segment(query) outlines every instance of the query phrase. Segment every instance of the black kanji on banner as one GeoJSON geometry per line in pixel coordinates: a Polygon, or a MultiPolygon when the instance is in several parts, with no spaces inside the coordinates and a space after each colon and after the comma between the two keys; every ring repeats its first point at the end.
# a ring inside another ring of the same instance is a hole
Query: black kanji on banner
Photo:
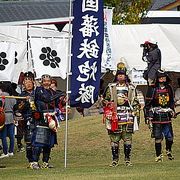
{"type": "Polygon", "coordinates": [[[6,66],[9,62],[6,58],[6,56],[7,56],[5,52],[1,52],[0,55],[0,71],[1,71],[5,70],[6,66]]]}
{"type": "Polygon", "coordinates": [[[43,65],[46,66],[51,66],[53,68],[57,68],[55,67],[59,68],[59,64],[61,61],[60,57],[57,56],[57,54],[56,50],[53,50],[49,47],[44,47],[40,50],[42,51],[42,55],[41,53],[39,57],[43,62],[43,65]]]}
{"type": "Polygon", "coordinates": [[[17,56],[17,52],[15,50],[15,60],[14,64],[17,64],[18,62],[17,56]]]}

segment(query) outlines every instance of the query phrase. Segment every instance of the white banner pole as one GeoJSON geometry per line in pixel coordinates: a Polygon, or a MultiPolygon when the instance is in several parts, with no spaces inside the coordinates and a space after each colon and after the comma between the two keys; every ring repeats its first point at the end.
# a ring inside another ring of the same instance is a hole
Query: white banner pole
{"type": "Polygon", "coordinates": [[[72,93],[69,90],[69,75],[71,75],[70,70],[71,72],[71,48],[72,34],[72,30],[71,26],[72,16],[71,18],[72,14],[72,1],[70,0],[69,3],[69,7],[70,5],[69,10],[69,36],[68,51],[68,61],[67,70],[68,70],[67,74],[66,89],[66,94],[67,98],[66,103],[66,114],[65,123],[66,121],[65,128],[65,148],[64,146],[65,150],[64,149],[65,153],[64,166],[66,169],[67,165],[67,155],[68,139],[68,111],[69,105],[68,101],[69,97],[69,93],[72,93]]]}

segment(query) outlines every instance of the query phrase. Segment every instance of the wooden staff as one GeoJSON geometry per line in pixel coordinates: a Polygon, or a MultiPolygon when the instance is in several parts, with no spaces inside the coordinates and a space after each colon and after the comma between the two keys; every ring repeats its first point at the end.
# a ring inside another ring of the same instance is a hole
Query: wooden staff
{"type": "Polygon", "coordinates": [[[0,98],[5,98],[18,99],[27,99],[26,95],[25,97],[15,96],[0,96],[0,98]]]}

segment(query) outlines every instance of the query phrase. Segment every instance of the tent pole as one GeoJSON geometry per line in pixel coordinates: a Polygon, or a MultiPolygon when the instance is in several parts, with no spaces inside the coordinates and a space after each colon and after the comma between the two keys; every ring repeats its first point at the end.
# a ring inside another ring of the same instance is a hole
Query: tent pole
{"type": "Polygon", "coordinates": [[[69,92],[69,76],[71,75],[70,70],[71,72],[71,43],[72,39],[71,24],[72,19],[71,18],[72,14],[71,10],[72,12],[72,0],[70,0],[69,3],[69,38],[68,42],[69,40],[68,47],[68,61],[67,72],[68,70],[67,74],[66,89],[66,94],[67,98],[66,105],[66,114],[65,123],[66,121],[65,126],[65,143],[64,152],[65,154],[64,159],[65,157],[64,162],[64,166],[66,169],[67,165],[67,155],[68,139],[68,114],[69,102],[68,102],[70,90],[69,92]]]}
{"type": "Polygon", "coordinates": [[[27,61],[28,63],[29,50],[29,21],[27,24],[27,61]]]}

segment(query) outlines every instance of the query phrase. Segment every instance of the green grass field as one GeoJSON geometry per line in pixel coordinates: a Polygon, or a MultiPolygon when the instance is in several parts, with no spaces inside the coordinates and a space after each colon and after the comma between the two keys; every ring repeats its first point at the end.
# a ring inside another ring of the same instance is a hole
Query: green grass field
{"type": "Polygon", "coordinates": [[[84,179],[82,180],[91,179],[127,179],[157,179],[155,180],[164,179],[180,179],[180,116],[174,120],[174,133],[175,135],[173,149],[173,153],[175,157],[175,160],[171,161],[164,156],[164,161],[161,163],[155,163],[154,160],[155,156],[153,139],[150,138],[150,134],[148,128],[141,119],[140,130],[134,134],[133,139],[132,159],[133,167],[125,167],[123,160],[124,158],[122,146],[121,145],[120,151],[121,157],[119,166],[114,168],[108,166],[111,161],[111,153],[109,139],[104,126],[102,123],[102,115],[98,116],[87,117],[71,120],[68,121],[68,143],[67,166],[66,170],[64,167],[64,144],[65,122],[62,122],[58,134],[58,140],[59,144],[54,148],[51,154],[51,159],[50,163],[54,165],[56,168],[36,170],[27,169],[27,163],[25,157],[25,153],[17,153],[12,157],[0,159],[0,165],[6,165],[6,168],[0,169],[0,179],[51,179],[84,179]]]}

